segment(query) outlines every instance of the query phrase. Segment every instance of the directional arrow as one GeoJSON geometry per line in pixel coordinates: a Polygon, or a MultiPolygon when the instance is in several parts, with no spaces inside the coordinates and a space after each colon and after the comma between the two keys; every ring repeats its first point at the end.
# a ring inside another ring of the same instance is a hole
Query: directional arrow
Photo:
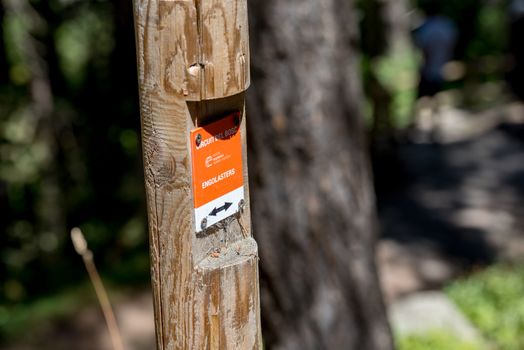
{"type": "Polygon", "coordinates": [[[212,216],[216,216],[219,212],[223,211],[227,211],[228,209],[232,204],[233,203],[228,202],[224,202],[226,203],[222,206],[218,208],[215,207],[209,215],[212,216]]]}

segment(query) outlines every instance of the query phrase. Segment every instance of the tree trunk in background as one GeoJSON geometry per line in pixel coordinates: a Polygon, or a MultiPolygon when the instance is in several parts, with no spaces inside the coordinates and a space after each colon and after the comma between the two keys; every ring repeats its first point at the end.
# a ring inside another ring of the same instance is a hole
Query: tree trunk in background
{"type": "Polygon", "coordinates": [[[264,338],[268,347],[274,349],[393,349],[392,342],[383,304],[374,261],[375,225],[375,204],[359,105],[363,99],[360,89],[359,61],[355,43],[357,23],[353,10],[353,1],[333,0],[306,1],[290,0],[285,1],[268,0],[250,2],[252,70],[253,85],[249,95],[248,116],[254,232],[260,247],[264,338]]]}
{"type": "Polygon", "coordinates": [[[28,1],[27,4],[33,9],[40,19],[37,23],[32,23],[31,27],[33,28],[32,33],[33,37],[38,41],[39,45],[35,48],[41,57],[45,62],[45,69],[53,96],[68,96],[68,91],[66,81],[61,71],[56,43],[56,32],[61,22],[60,15],[56,13],[50,1],[46,0],[28,1]]]}
{"type": "MultiPolygon", "coordinates": [[[[66,231],[66,216],[65,209],[57,203],[63,203],[65,197],[60,177],[60,166],[57,161],[60,148],[57,138],[62,123],[55,113],[55,106],[49,64],[47,59],[50,48],[45,44],[46,19],[32,7],[30,0],[12,0],[6,3],[6,9],[29,25],[21,32],[22,39],[17,42],[24,56],[24,60],[28,65],[30,76],[28,87],[28,94],[30,98],[30,104],[31,122],[35,127],[33,143],[41,146],[49,156],[46,161],[42,162],[38,188],[34,193],[33,203],[35,215],[33,219],[35,230],[34,236],[40,242],[51,242],[47,250],[40,246],[38,261],[31,265],[25,264],[24,269],[31,269],[35,276],[46,270],[42,266],[52,266],[51,261],[61,258],[51,251],[61,242],[60,238],[66,231]]],[[[41,280],[33,279],[23,287],[32,290],[38,290],[41,280]]],[[[52,285],[61,276],[46,276],[46,283],[52,285]]]]}
{"type": "Polygon", "coordinates": [[[411,33],[411,28],[410,19],[408,14],[410,10],[410,0],[381,0],[384,7],[383,12],[381,15],[386,25],[386,37],[389,49],[393,54],[397,54],[401,53],[412,46],[411,33]]]}

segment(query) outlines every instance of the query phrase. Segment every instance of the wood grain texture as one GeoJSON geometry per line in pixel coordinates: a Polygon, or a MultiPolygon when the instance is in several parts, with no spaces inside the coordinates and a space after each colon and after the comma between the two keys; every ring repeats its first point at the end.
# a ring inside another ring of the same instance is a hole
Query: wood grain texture
{"type": "Polygon", "coordinates": [[[210,99],[220,97],[229,96],[245,90],[249,84],[249,55],[247,21],[247,1],[202,0],[200,9],[201,19],[202,60],[204,64],[203,79],[203,99],[210,99]]]}
{"type": "Polygon", "coordinates": [[[245,128],[244,90],[249,83],[247,43],[247,15],[244,1],[134,0],[142,131],[143,152],[149,223],[151,267],[158,349],[258,349],[261,345],[259,306],[257,244],[251,237],[249,204],[240,217],[233,217],[225,223],[211,228],[198,236],[194,233],[191,179],[191,165],[188,135],[191,129],[206,122],[209,117],[235,110],[242,111],[241,131],[243,139],[245,190],[248,194],[245,128]],[[203,101],[204,97],[213,101],[203,101]]]}
{"type": "MultiPolygon", "coordinates": [[[[163,77],[163,85],[170,91],[184,95],[187,101],[211,100],[239,94],[247,89],[250,83],[248,26],[246,1],[232,0],[156,0],[154,7],[156,13],[146,15],[155,15],[156,33],[153,39],[157,45],[158,58],[162,60],[162,66],[167,68],[163,77]]],[[[148,4],[153,1],[135,0],[136,8],[141,8],[145,11],[151,11],[148,4]]]]}

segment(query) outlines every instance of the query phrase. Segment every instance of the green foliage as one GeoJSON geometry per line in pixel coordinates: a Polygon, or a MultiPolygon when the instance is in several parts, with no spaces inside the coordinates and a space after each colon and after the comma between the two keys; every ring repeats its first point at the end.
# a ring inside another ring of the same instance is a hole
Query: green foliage
{"type": "Polygon", "coordinates": [[[7,59],[11,62],[9,72],[12,84],[21,85],[28,83],[30,76],[30,68],[23,52],[23,48],[21,44],[25,42],[27,38],[27,33],[26,28],[30,25],[20,15],[10,14],[4,19],[5,41],[5,47],[7,55],[7,59]]]}
{"type": "Polygon", "coordinates": [[[457,281],[447,288],[447,293],[476,327],[482,331],[487,338],[491,340],[497,345],[497,349],[508,350],[519,350],[524,349],[524,266],[495,266],[475,274],[465,279],[457,281]]]}
{"type": "Polygon", "coordinates": [[[88,8],[83,8],[80,15],[63,22],[57,29],[55,36],[61,67],[68,82],[76,88],[80,88],[86,77],[87,71],[87,67],[93,54],[93,50],[95,50],[95,56],[100,57],[108,56],[113,48],[114,44],[111,34],[112,30],[112,24],[108,12],[96,12],[88,8]]]}
{"type": "Polygon", "coordinates": [[[508,31],[507,9],[503,2],[497,2],[480,7],[477,20],[475,27],[475,34],[466,52],[469,59],[473,59],[484,56],[491,56],[502,53],[506,50],[507,45],[508,31]]]}
{"type": "MultiPolygon", "coordinates": [[[[450,17],[456,24],[459,36],[454,59],[463,63],[466,68],[466,76],[460,80],[446,84],[446,88],[463,88],[466,80],[469,85],[490,81],[500,81],[504,76],[509,30],[508,31],[507,3],[502,1],[465,0],[459,1],[417,0],[412,3],[420,7],[412,12],[422,15],[428,3],[438,3],[440,14],[450,17]]],[[[374,0],[370,1],[358,1],[359,8],[362,13],[361,24],[363,56],[362,67],[365,83],[374,74],[391,96],[390,117],[390,125],[397,129],[402,129],[410,124],[415,100],[416,100],[420,58],[417,50],[407,45],[400,50],[389,50],[385,32],[388,27],[379,13],[383,11],[381,2],[374,0]]],[[[364,111],[370,125],[375,103],[385,103],[381,101],[375,101],[369,96],[364,111]]],[[[464,99],[469,101],[466,90],[460,92],[464,99]]]]}
{"type": "Polygon", "coordinates": [[[482,350],[484,346],[470,342],[463,341],[447,333],[439,331],[435,331],[420,335],[415,335],[400,337],[396,340],[397,350],[482,350]]]}
{"type": "Polygon", "coordinates": [[[390,92],[392,96],[391,114],[392,118],[392,124],[398,128],[403,128],[409,125],[411,118],[412,110],[416,97],[416,90],[418,79],[418,67],[419,58],[414,49],[407,47],[403,51],[381,57],[374,61],[374,68],[379,80],[390,92]]]}
{"type": "MultiPolygon", "coordinates": [[[[24,0],[19,7],[5,7],[5,17],[0,17],[5,31],[0,46],[5,47],[7,67],[0,66],[9,73],[8,82],[0,82],[0,225],[0,272],[4,277],[0,282],[0,304],[12,308],[32,304],[39,298],[68,288],[85,278],[85,272],[69,241],[69,231],[73,225],[83,229],[102,271],[132,263],[133,269],[121,268],[119,273],[111,274],[109,279],[127,283],[148,281],[147,240],[143,183],[140,165],[139,128],[132,10],[122,14],[112,12],[117,1],[72,1],[24,0]],[[126,25],[117,31],[117,23],[126,25]]],[[[120,6],[131,6],[131,2],[119,0],[120,6]]]]}

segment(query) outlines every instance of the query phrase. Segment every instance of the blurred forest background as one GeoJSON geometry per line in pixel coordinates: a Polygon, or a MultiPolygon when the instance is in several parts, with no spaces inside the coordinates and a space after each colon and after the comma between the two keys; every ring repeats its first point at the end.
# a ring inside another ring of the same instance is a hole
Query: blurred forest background
{"type": "MultiPolygon", "coordinates": [[[[130,0],[1,0],[0,5],[0,342],[15,344],[31,329],[47,336],[75,331],[69,322],[86,305],[97,306],[82,263],[69,241],[69,230],[75,226],[82,228],[103,277],[116,301],[140,298],[147,309],[149,301],[141,299],[149,284],[149,255],[141,155],[133,16],[130,0]]],[[[445,91],[439,94],[440,112],[438,125],[431,129],[430,141],[414,120],[421,55],[413,43],[412,32],[424,19],[424,0],[359,0],[357,9],[360,27],[360,68],[366,98],[363,104],[375,177],[382,234],[376,254],[385,295],[388,304],[414,291],[444,288],[482,333],[481,338],[494,349],[520,349],[524,348],[524,273],[518,262],[524,257],[524,242],[518,229],[524,201],[522,112],[506,81],[515,64],[510,55],[511,33],[510,2],[502,0],[441,0],[442,12],[455,22],[459,36],[452,63],[446,66],[445,91]],[[428,265],[427,271],[412,271],[428,265]]],[[[405,337],[398,340],[401,349],[470,349],[472,344],[450,345],[447,334],[434,333],[424,337],[405,337]]]]}

